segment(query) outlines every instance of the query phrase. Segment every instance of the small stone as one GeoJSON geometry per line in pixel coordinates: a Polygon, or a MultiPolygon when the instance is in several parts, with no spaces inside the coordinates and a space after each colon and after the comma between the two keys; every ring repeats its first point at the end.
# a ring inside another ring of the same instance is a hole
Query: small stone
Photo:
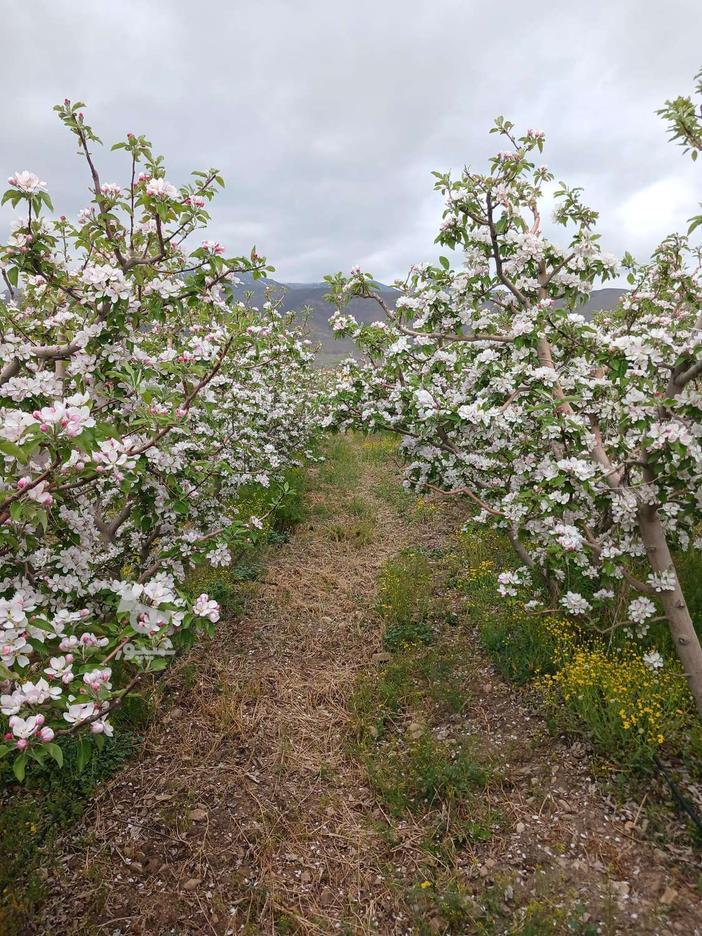
{"type": "Polygon", "coordinates": [[[334,896],[332,892],[329,888],[324,888],[321,892],[319,898],[319,902],[321,906],[326,907],[331,906],[334,902],[334,896]]]}
{"type": "Polygon", "coordinates": [[[183,884],[182,889],[187,892],[191,892],[195,890],[199,885],[201,883],[201,879],[197,878],[191,878],[183,884]]]}
{"type": "Polygon", "coordinates": [[[516,830],[517,834],[522,834],[525,830],[526,827],[524,823],[520,821],[516,825],[516,830]]]}
{"type": "Polygon", "coordinates": [[[667,886],[660,898],[660,902],[665,905],[669,906],[673,904],[677,897],[677,891],[672,886],[667,886]]]}
{"type": "Polygon", "coordinates": [[[430,918],[429,923],[429,928],[432,933],[441,934],[446,932],[446,928],[448,925],[447,921],[440,915],[437,915],[430,918]]]}
{"type": "Polygon", "coordinates": [[[197,808],[190,811],[188,815],[191,820],[197,822],[206,820],[208,815],[206,810],[201,808],[197,808]]]}
{"type": "Polygon", "coordinates": [[[306,870],[302,872],[300,879],[302,883],[307,884],[311,882],[312,876],[309,871],[306,870]]]}
{"type": "Polygon", "coordinates": [[[614,890],[620,898],[624,899],[628,898],[630,890],[630,884],[626,881],[615,881],[611,883],[614,890]]]}

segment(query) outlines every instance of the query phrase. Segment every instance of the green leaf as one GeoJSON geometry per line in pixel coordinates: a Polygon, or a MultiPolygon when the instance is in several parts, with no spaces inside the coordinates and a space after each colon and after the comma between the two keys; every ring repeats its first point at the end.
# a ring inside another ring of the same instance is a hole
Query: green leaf
{"type": "Polygon", "coordinates": [[[49,519],[48,517],[48,512],[42,508],[39,508],[33,511],[33,516],[36,523],[42,527],[45,533],[47,532],[49,519]]]}
{"type": "Polygon", "coordinates": [[[19,461],[24,462],[24,454],[21,448],[11,441],[0,439],[0,452],[13,457],[19,461]]]}
{"type": "Polygon", "coordinates": [[[449,262],[448,258],[444,257],[445,256],[440,256],[439,259],[441,266],[446,270],[448,270],[450,266],[450,262],[449,262]]]}
{"type": "Polygon", "coordinates": [[[44,748],[47,752],[54,760],[60,768],[63,766],[64,759],[62,750],[58,744],[54,742],[46,744],[44,748]]]}
{"type": "Polygon", "coordinates": [[[82,772],[90,757],[92,748],[91,741],[86,738],[81,738],[78,743],[77,748],[76,766],[79,773],[82,772]]]}
{"type": "Polygon", "coordinates": [[[19,782],[23,782],[25,776],[28,757],[26,753],[23,753],[17,757],[13,764],[13,771],[15,776],[19,782]]]}

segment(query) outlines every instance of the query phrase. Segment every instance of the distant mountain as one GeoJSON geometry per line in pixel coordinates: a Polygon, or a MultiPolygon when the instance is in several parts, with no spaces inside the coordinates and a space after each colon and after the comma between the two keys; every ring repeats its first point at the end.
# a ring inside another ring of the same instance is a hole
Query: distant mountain
{"type": "MultiPolygon", "coordinates": [[[[330,364],[355,353],[354,343],[348,338],[336,339],[327,321],[335,308],[323,298],[330,292],[327,283],[292,283],[280,282],[270,279],[254,281],[248,274],[238,274],[243,283],[234,289],[234,296],[243,299],[246,294],[250,294],[253,304],[259,305],[266,301],[266,293],[277,300],[282,298],[280,310],[302,312],[307,309],[306,323],[312,340],[320,345],[319,358],[321,364],[330,364]]],[[[589,299],[578,310],[589,319],[595,311],[614,309],[627,290],[614,288],[605,288],[593,291],[589,299]]],[[[359,322],[368,323],[383,319],[383,311],[376,302],[353,297],[346,308],[359,322]]],[[[398,293],[393,288],[380,284],[381,297],[393,308],[398,293]]]]}
{"type": "Polygon", "coordinates": [[[626,294],[628,290],[619,288],[608,287],[597,290],[593,290],[588,300],[579,307],[578,311],[587,318],[590,319],[595,312],[611,310],[617,306],[622,297],[626,294]]]}
{"type": "MultiPolygon", "coordinates": [[[[319,358],[321,364],[330,364],[355,353],[354,342],[347,338],[335,338],[328,321],[335,307],[323,298],[331,291],[327,283],[282,283],[270,279],[254,281],[249,275],[239,274],[242,284],[234,289],[234,295],[240,298],[250,292],[253,304],[258,305],[266,301],[266,293],[276,300],[282,298],[280,307],[281,311],[307,312],[305,322],[313,341],[320,344],[319,358]]],[[[370,323],[383,319],[383,311],[376,302],[353,297],[346,308],[359,322],[370,323]]],[[[383,298],[393,308],[398,291],[380,283],[379,290],[383,298]]]]}

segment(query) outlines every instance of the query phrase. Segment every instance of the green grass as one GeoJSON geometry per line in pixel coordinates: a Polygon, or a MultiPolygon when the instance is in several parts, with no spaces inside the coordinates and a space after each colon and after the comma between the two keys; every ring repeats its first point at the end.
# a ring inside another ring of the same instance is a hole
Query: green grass
{"type": "Polygon", "coordinates": [[[359,441],[355,435],[339,434],[326,437],[321,450],[324,459],[319,468],[319,480],[321,484],[333,488],[340,493],[348,492],[356,488],[361,476],[361,458],[359,441]]]}
{"type": "Polygon", "coordinates": [[[358,496],[354,496],[344,504],[345,511],[351,516],[360,519],[367,519],[373,517],[373,509],[372,505],[362,498],[358,496]]]}
{"type": "Polygon", "coordinates": [[[401,623],[427,616],[431,607],[434,588],[434,572],[425,552],[415,549],[407,549],[387,563],[381,573],[378,585],[378,602],[380,611],[386,620],[401,623]]]}
{"type": "Polygon", "coordinates": [[[351,517],[329,523],[327,530],[330,537],[336,543],[349,543],[358,547],[368,546],[374,542],[376,533],[376,523],[371,517],[358,519],[351,517]]]}
{"type": "Polygon", "coordinates": [[[406,741],[398,737],[380,745],[366,760],[369,779],[373,787],[393,814],[399,816],[408,811],[424,811],[458,803],[465,805],[469,797],[484,788],[490,777],[490,771],[466,740],[458,746],[437,740],[426,730],[416,740],[406,741]]]}
{"type": "Polygon", "coordinates": [[[675,558],[676,566],[687,604],[689,609],[696,629],[702,639],[702,550],[692,547],[684,553],[679,553],[675,558]]]}
{"type": "Polygon", "coordinates": [[[480,625],[479,632],[481,645],[487,651],[501,675],[511,681],[521,685],[540,675],[556,673],[558,666],[557,643],[553,636],[543,628],[541,621],[534,616],[526,615],[517,608],[507,606],[502,608],[493,608],[490,615],[486,615],[480,625]]]}
{"type": "Polygon", "coordinates": [[[413,932],[421,936],[436,936],[434,934],[484,936],[563,936],[568,933],[577,936],[594,936],[601,932],[613,932],[609,929],[603,931],[596,925],[585,920],[586,913],[581,904],[569,895],[561,893],[556,882],[550,882],[554,892],[550,894],[530,896],[521,906],[509,906],[503,896],[509,879],[480,887],[479,893],[470,892],[459,876],[441,873],[432,880],[419,883],[408,892],[408,901],[414,909],[413,932]]]}
{"type": "MultiPolygon", "coordinates": [[[[360,679],[350,701],[353,724],[352,751],[365,767],[369,783],[387,818],[377,824],[376,832],[392,846],[398,836],[396,825],[411,816],[424,830],[419,845],[426,858],[428,876],[439,867],[453,867],[465,849],[490,840],[502,827],[503,819],[489,804],[485,791],[495,776],[494,766],[476,741],[458,728],[449,730],[470,702],[476,675],[467,632],[450,621],[446,606],[446,594],[453,568],[444,553],[409,549],[390,560],[380,572],[377,609],[383,619],[386,654],[375,670],[360,679]]],[[[473,918],[474,900],[466,898],[470,914],[465,914],[457,896],[453,912],[448,911],[453,899],[447,890],[439,901],[435,889],[430,898],[421,888],[405,896],[408,908],[417,907],[412,932],[465,932],[457,925],[473,918]],[[421,911],[430,899],[451,928],[426,929],[429,916],[421,911]]]]}
{"type": "Polygon", "coordinates": [[[44,874],[52,859],[52,847],[60,833],[72,826],[84,812],[98,787],[117,772],[132,755],[139,743],[138,737],[125,727],[126,717],[123,713],[122,729],[99,753],[96,749],[81,772],[77,767],[75,742],[70,741],[63,744],[64,766],[60,772],[50,768],[39,768],[30,775],[21,789],[7,768],[0,775],[0,841],[2,845],[2,861],[0,865],[0,933],[7,936],[29,932],[31,918],[44,897],[44,874]]]}
{"type": "Polygon", "coordinates": [[[307,474],[303,468],[295,467],[287,469],[284,476],[284,480],[287,487],[287,494],[276,507],[271,519],[271,526],[274,531],[288,533],[305,520],[308,515],[308,509],[305,495],[307,491],[307,474]]]}
{"type": "Polygon", "coordinates": [[[411,647],[395,652],[389,662],[382,664],[378,671],[361,679],[356,686],[351,702],[356,737],[361,746],[397,728],[403,714],[430,710],[435,718],[446,717],[460,713],[471,698],[466,673],[466,650],[460,641],[449,648],[440,640],[435,646],[420,649],[411,647]]]}

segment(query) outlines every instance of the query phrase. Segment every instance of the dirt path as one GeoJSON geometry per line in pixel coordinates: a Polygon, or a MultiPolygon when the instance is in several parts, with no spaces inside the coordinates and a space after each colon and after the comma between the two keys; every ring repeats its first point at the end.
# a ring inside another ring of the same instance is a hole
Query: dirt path
{"type": "Polygon", "coordinates": [[[351,752],[352,714],[348,705],[358,681],[382,669],[381,623],[374,609],[378,575],[385,562],[410,543],[431,550],[445,545],[457,521],[447,510],[432,510],[418,520],[385,492],[392,466],[382,446],[347,442],[338,462],[321,469],[308,497],[311,511],[288,543],[271,551],[242,620],[222,624],[216,640],[198,646],[170,679],[170,708],[158,714],[137,760],[105,788],[80,825],[62,845],[63,853],[51,875],[49,900],[35,932],[132,934],[361,933],[702,933],[700,892],[693,887],[696,869],[642,841],[630,815],[617,815],[590,777],[584,752],[550,740],[539,721],[474,650],[460,678],[473,685],[464,712],[431,729],[442,744],[458,734],[476,739],[499,770],[481,796],[496,819],[485,834],[451,839],[451,849],[427,846],[427,829],[438,821],[451,825],[450,805],[421,816],[394,817],[369,780],[365,764],[351,752]],[[476,906],[452,911],[451,896],[459,885],[476,906]]]}

